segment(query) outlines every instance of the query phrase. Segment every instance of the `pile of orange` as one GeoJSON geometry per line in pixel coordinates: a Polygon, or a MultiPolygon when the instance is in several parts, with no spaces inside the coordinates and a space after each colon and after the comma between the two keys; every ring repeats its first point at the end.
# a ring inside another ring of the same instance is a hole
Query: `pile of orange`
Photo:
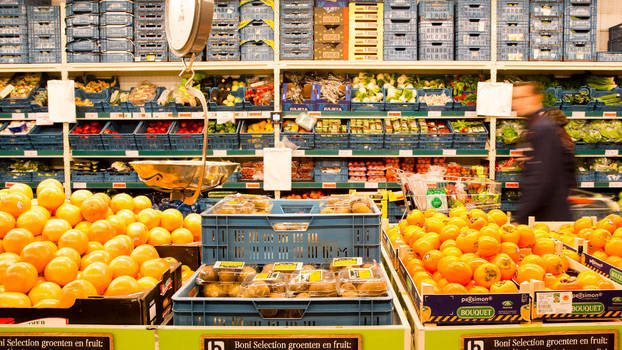
{"type": "MultiPolygon", "coordinates": [[[[0,307],[71,307],[77,298],[86,298],[92,296],[123,296],[135,294],[153,288],[176,260],[172,258],[161,258],[153,245],[173,243],[190,243],[200,236],[200,218],[199,214],[189,215],[184,219],[179,211],[172,209],[161,212],[151,208],[151,201],[145,196],[132,197],[127,194],[117,194],[111,198],[103,193],[94,194],[86,190],[75,191],[67,201],[61,182],[49,179],[39,183],[35,194],[29,186],[15,183],[11,188],[0,190],[0,307]]],[[[193,273],[185,264],[182,268],[182,278],[187,281],[193,273]]]]}
{"type": "MultiPolygon", "coordinates": [[[[545,225],[536,225],[533,229],[525,225],[516,226],[509,224],[506,214],[499,210],[492,210],[487,213],[478,209],[469,210],[462,208],[450,210],[448,217],[431,209],[426,211],[413,210],[397,225],[388,230],[387,235],[395,248],[409,248],[410,252],[401,258],[416,287],[421,291],[423,284],[431,286],[429,290],[436,294],[499,293],[511,293],[518,292],[518,284],[534,280],[544,281],[547,289],[552,290],[559,287],[576,288],[575,278],[568,275],[568,259],[579,260],[579,256],[571,250],[558,251],[557,243],[549,236],[549,228],[545,225]]],[[[588,271],[581,276],[587,275],[591,278],[580,277],[582,282],[588,281],[594,283],[581,283],[580,288],[607,289],[613,286],[595,273],[588,271]],[[598,277],[597,283],[593,275],[598,277]]]]}

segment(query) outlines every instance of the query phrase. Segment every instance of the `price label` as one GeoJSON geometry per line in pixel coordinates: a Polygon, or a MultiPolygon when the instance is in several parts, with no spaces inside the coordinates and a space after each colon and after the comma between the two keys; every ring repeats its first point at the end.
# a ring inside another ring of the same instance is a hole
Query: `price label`
{"type": "Polygon", "coordinates": [[[190,112],[179,112],[178,115],[179,118],[192,118],[192,113],[190,112]]]}
{"type": "Polygon", "coordinates": [[[580,185],[580,187],[585,188],[594,188],[594,182],[582,182],[580,185]]]}
{"type": "Polygon", "coordinates": [[[171,112],[153,112],[152,114],[153,118],[171,118],[173,117],[173,113],[171,112]]]}
{"type": "Polygon", "coordinates": [[[264,152],[262,151],[264,150],[256,150],[255,153],[256,156],[263,157],[264,152]]]}
{"type": "Polygon", "coordinates": [[[73,185],[74,188],[77,189],[86,189],[86,183],[84,182],[74,182],[73,185]]]}
{"type": "Polygon", "coordinates": [[[440,111],[428,111],[428,117],[440,117],[442,116],[442,112],[440,111]]]}
{"type": "Polygon", "coordinates": [[[456,154],[456,150],[454,149],[446,149],[448,150],[443,150],[442,154],[445,156],[455,156],[456,154]]]}
{"type": "Polygon", "coordinates": [[[115,189],[125,189],[126,187],[126,183],[112,183],[112,188],[115,189]]]}
{"type": "Polygon", "coordinates": [[[152,117],[151,113],[145,112],[133,112],[132,114],[132,118],[143,119],[147,118],[151,118],[152,117]]]}
{"type": "Polygon", "coordinates": [[[401,111],[389,111],[388,113],[387,111],[387,116],[390,117],[401,117],[402,114],[401,111]]]}
{"type": "Polygon", "coordinates": [[[413,155],[413,151],[411,150],[399,150],[399,156],[402,157],[412,157],[413,155]]]}
{"type": "Polygon", "coordinates": [[[465,111],[464,117],[465,116],[467,118],[471,118],[476,117],[478,116],[476,111],[465,111]]]}
{"type": "Polygon", "coordinates": [[[213,150],[213,156],[218,157],[225,157],[227,155],[227,151],[225,150],[213,150]]]}
{"type": "Polygon", "coordinates": [[[249,189],[258,189],[260,188],[260,184],[258,183],[246,183],[246,188],[249,189]]]}
{"type": "Polygon", "coordinates": [[[191,114],[192,118],[201,119],[203,118],[203,112],[192,112],[191,114]]]}
{"type": "Polygon", "coordinates": [[[585,111],[573,111],[571,115],[572,118],[582,118],[586,116],[585,111]]]}
{"type": "Polygon", "coordinates": [[[303,150],[297,150],[293,151],[293,156],[296,157],[301,157],[305,156],[305,151],[303,150]]]}
{"type": "Polygon", "coordinates": [[[124,113],[122,112],[111,112],[110,114],[110,118],[113,119],[123,119],[124,117],[124,113]]]}
{"type": "Polygon", "coordinates": [[[250,111],[246,113],[249,118],[262,118],[263,116],[262,112],[260,111],[250,111]]]}
{"type": "Polygon", "coordinates": [[[139,151],[137,150],[126,150],[125,153],[126,156],[129,157],[138,157],[139,155],[139,151]]]}
{"type": "Polygon", "coordinates": [[[523,156],[523,151],[521,150],[510,150],[510,156],[516,157],[520,157],[523,156]]]}
{"type": "Polygon", "coordinates": [[[11,116],[12,119],[16,119],[21,120],[26,119],[26,114],[24,113],[12,113],[11,116]]]}
{"type": "Polygon", "coordinates": [[[378,189],[378,183],[376,182],[365,182],[364,186],[366,190],[367,189],[378,189]]]}
{"type": "Polygon", "coordinates": [[[339,150],[338,153],[338,155],[343,157],[343,156],[347,157],[352,156],[352,150],[339,150]]]}
{"type": "Polygon", "coordinates": [[[24,152],[24,156],[29,157],[36,157],[38,154],[39,153],[35,150],[25,150],[24,152]]]}
{"type": "Polygon", "coordinates": [[[217,114],[217,124],[224,124],[228,122],[233,122],[235,119],[234,114],[231,112],[220,112],[218,113],[217,114]]]}
{"type": "Polygon", "coordinates": [[[12,182],[5,182],[5,188],[9,188],[11,187],[16,183],[12,182]]]}
{"type": "Polygon", "coordinates": [[[325,189],[335,189],[336,187],[336,183],[334,182],[326,182],[322,183],[322,188],[325,189]]]}
{"type": "Polygon", "coordinates": [[[511,113],[511,117],[517,117],[517,112],[516,111],[512,111],[511,113]]]}
{"type": "Polygon", "coordinates": [[[622,188],[622,182],[610,182],[609,185],[610,188],[622,188]]]}
{"type": "Polygon", "coordinates": [[[615,117],[613,118],[617,117],[617,112],[613,111],[609,111],[611,112],[603,112],[603,117],[615,117]]]}
{"type": "Polygon", "coordinates": [[[308,114],[306,115],[313,117],[321,117],[321,112],[317,111],[310,111],[306,113],[308,114]]]}
{"type": "Polygon", "coordinates": [[[512,189],[518,189],[519,187],[519,183],[517,182],[509,182],[505,183],[505,188],[512,189]]]}
{"type": "Polygon", "coordinates": [[[98,113],[94,112],[88,112],[90,113],[85,113],[85,118],[88,119],[98,119],[98,113]]]}
{"type": "Polygon", "coordinates": [[[36,120],[36,125],[53,125],[53,123],[50,119],[49,113],[42,112],[44,113],[34,113],[36,120]]]}
{"type": "Polygon", "coordinates": [[[617,150],[605,150],[605,156],[617,156],[619,155],[619,151],[617,150]]]}

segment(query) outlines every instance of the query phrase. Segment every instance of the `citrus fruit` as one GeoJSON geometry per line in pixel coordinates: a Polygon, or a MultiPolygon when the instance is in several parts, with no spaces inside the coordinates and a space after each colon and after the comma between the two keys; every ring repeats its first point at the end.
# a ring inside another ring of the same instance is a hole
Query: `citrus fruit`
{"type": "Polygon", "coordinates": [[[52,212],[62,205],[66,199],[64,191],[62,188],[58,188],[50,186],[37,191],[37,203],[41,206],[52,212]]]}
{"type": "Polygon", "coordinates": [[[23,194],[30,200],[34,199],[33,192],[33,191],[31,187],[25,184],[21,183],[15,183],[9,188],[9,192],[11,193],[15,193],[15,192],[23,194]]]}
{"type": "Polygon", "coordinates": [[[501,272],[498,266],[492,263],[484,263],[478,267],[473,273],[473,279],[477,285],[487,288],[489,288],[495,283],[501,280],[501,272]]]}
{"type": "Polygon", "coordinates": [[[75,206],[80,207],[84,201],[92,196],[93,196],[92,192],[88,190],[81,189],[76,191],[71,194],[70,199],[70,203],[75,206]]]}
{"type": "Polygon", "coordinates": [[[421,226],[425,223],[425,217],[423,213],[419,210],[415,209],[408,213],[406,220],[408,224],[408,225],[412,225],[421,226]]]}
{"type": "Polygon", "coordinates": [[[32,288],[28,294],[32,305],[38,304],[41,301],[47,299],[53,299],[60,300],[62,293],[61,287],[57,284],[53,282],[44,282],[32,288]]]}
{"type": "Polygon", "coordinates": [[[152,229],[151,229],[149,233],[149,238],[148,243],[154,246],[164,245],[172,243],[171,242],[171,236],[169,232],[165,229],[161,227],[156,227],[152,229]]]}
{"type": "Polygon", "coordinates": [[[16,228],[9,231],[5,236],[3,240],[4,251],[14,253],[19,255],[24,247],[30,243],[34,241],[34,237],[32,233],[26,229],[20,228],[16,228]]]}
{"type": "Polygon", "coordinates": [[[191,231],[185,228],[178,228],[171,233],[171,239],[173,244],[186,244],[191,243],[195,240],[191,231]]]}
{"type": "Polygon", "coordinates": [[[0,239],[1,239],[5,236],[7,232],[16,227],[16,220],[11,214],[4,211],[0,211],[0,239]]]}
{"type": "Polygon", "coordinates": [[[51,281],[63,286],[75,279],[78,272],[78,266],[71,258],[60,256],[62,257],[56,257],[49,262],[45,268],[44,275],[47,281],[51,281]]]}
{"type": "Polygon", "coordinates": [[[5,212],[9,213],[11,215],[15,218],[20,217],[18,216],[27,211],[31,208],[31,200],[25,195],[19,192],[14,192],[1,196],[0,197],[0,209],[5,212]]]}
{"type": "Polygon", "coordinates": [[[141,210],[145,209],[153,207],[152,206],[152,202],[147,196],[141,195],[133,198],[134,207],[134,211],[137,215],[141,210]]]}
{"type": "Polygon", "coordinates": [[[82,279],[86,280],[92,283],[96,289],[98,294],[103,295],[106,289],[112,280],[112,273],[107,265],[103,263],[99,262],[94,262],[86,267],[82,272],[82,279]]]}
{"type": "Polygon", "coordinates": [[[149,236],[149,231],[146,225],[140,222],[133,222],[126,227],[126,233],[133,241],[134,246],[139,246],[144,244],[148,242],[149,236]]]}
{"type": "Polygon", "coordinates": [[[65,220],[56,218],[51,218],[53,219],[48,220],[44,226],[42,232],[42,236],[44,240],[48,240],[52,242],[56,243],[64,233],[72,229],[71,224],[65,220]]]}
{"type": "Polygon", "coordinates": [[[81,257],[80,255],[75,249],[67,247],[63,247],[63,248],[58,249],[55,254],[56,258],[62,256],[70,258],[77,266],[80,266],[81,262],[81,257]]]}
{"type": "Polygon", "coordinates": [[[601,228],[597,228],[599,229],[593,230],[589,236],[589,243],[593,248],[598,249],[604,248],[606,244],[612,237],[612,236],[611,232],[606,229],[601,228]]]}
{"type": "Polygon", "coordinates": [[[90,241],[96,241],[104,244],[116,235],[113,226],[109,221],[105,220],[97,220],[90,226],[89,230],[88,237],[90,241]]]}
{"type": "Polygon", "coordinates": [[[137,221],[141,222],[146,225],[149,230],[150,230],[160,225],[161,217],[159,212],[150,208],[148,208],[143,210],[137,214],[137,221]]]}
{"type": "Polygon", "coordinates": [[[126,227],[131,224],[131,223],[136,222],[136,216],[133,211],[125,210],[121,210],[115,215],[118,217],[123,220],[126,227]]]}
{"type": "Polygon", "coordinates": [[[114,279],[110,284],[105,292],[105,296],[123,296],[130,295],[136,293],[140,291],[139,285],[135,279],[129,276],[121,276],[114,279]]]}
{"type": "Polygon", "coordinates": [[[622,239],[616,238],[614,238],[609,241],[606,244],[604,248],[606,253],[611,256],[622,257],[622,239]]]}
{"type": "Polygon", "coordinates": [[[111,198],[106,193],[100,192],[93,195],[95,197],[97,197],[103,200],[108,207],[110,204],[111,198]]]}
{"type": "Polygon", "coordinates": [[[140,276],[145,277],[149,276],[154,278],[160,281],[163,273],[168,270],[170,266],[168,262],[163,259],[153,259],[144,262],[140,268],[140,276]]]}
{"type": "Polygon", "coordinates": [[[60,300],[52,299],[44,299],[35,304],[31,306],[34,308],[58,308],[60,304],[60,300]]]}
{"type": "Polygon", "coordinates": [[[153,246],[144,244],[139,246],[134,249],[130,255],[131,258],[136,261],[136,263],[140,266],[146,261],[159,258],[159,255],[157,251],[153,246]]]}
{"type": "Polygon", "coordinates": [[[125,220],[115,215],[108,217],[107,219],[110,223],[114,229],[116,235],[122,235],[126,233],[125,220]]]}
{"type": "Polygon", "coordinates": [[[86,199],[82,202],[80,207],[82,216],[84,217],[84,219],[92,223],[106,218],[108,211],[108,206],[104,199],[98,196],[94,195],[86,199]]]}
{"type": "Polygon", "coordinates": [[[78,252],[81,255],[86,253],[88,248],[89,239],[87,235],[83,232],[79,230],[75,229],[71,229],[62,234],[59,239],[58,244],[59,248],[63,248],[66,247],[71,248],[78,252]]]}
{"type": "Polygon", "coordinates": [[[38,274],[36,269],[32,264],[24,262],[17,262],[7,268],[4,274],[4,283],[5,291],[10,292],[28,293],[36,284],[38,279],[38,274]]]}
{"type": "Polygon", "coordinates": [[[104,250],[104,248],[103,244],[97,241],[89,241],[88,243],[87,254],[97,250],[104,250]]]}
{"type": "Polygon", "coordinates": [[[41,241],[39,242],[34,242],[30,243],[23,248],[20,255],[22,261],[30,263],[36,268],[38,273],[43,272],[46,266],[55,256],[56,251],[57,251],[56,247],[46,242],[41,241]]]}
{"type": "Polygon", "coordinates": [[[33,200],[33,204],[31,207],[31,210],[33,210],[37,211],[43,215],[44,215],[46,219],[49,219],[51,216],[51,212],[47,209],[39,205],[34,205],[34,204],[36,201],[37,200],[33,200]]]}
{"type": "Polygon", "coordinates": [[[82,221],[82,216],[80,212],[80,208],[72,204],[68,203],[65,203],[56,209],[55,215],[57,218],[66,220],[73,227],[82,221]]]}
{"type": "Polygon", "coordinates": [[[111,259],[109,253],[103,250],[96,250],[83,256],[81,262],[81,270],[85,270],[89,265],[96,262],[103,263],[107,265],[110,261],[111,259]]]}
{"type": "Polygon", "coordinates": [[[112,275],[113,279],[120,276],[125,276],[136,277],[138,273],[139,267],[136,261],[131,258],[131,257],[123,255],[124,256],[118,256],[111,261],[109,265],[112,275]]]}
{"type": "Polygon", "coordinates": [[[83,232],[88,235],[89,230],[92,225],[92,223],[87,221],[81,221],[81,222],[76,225],[75,225],[74,229],[79,230],[83,232]]]}
{"type": "Polygon", "coordinates": [[[96,296],[98,295],[97,291],[95,287],[91,282],[81,279],[77,279],[70,282],[62,288],[62,293],[61,298],[58,304],[59,307],[68,308],[74,305],[76,299],[82,299],[87,298],[90,296],[96,296]]]}
{"type": "Polygon", "coordinates": [[[118,237],[114,237],[116,238],[111,239],[104,244],[104,250],[109,253],[111,259],[124,255],[128,255],[132,252],[133,246],[124,239],[118,237]]]}
{"type": "Polygon", "coordinates": [[[425,268],[428,272],[433,273],[437,271],[438,262],[439,262],[442,257],[443,256],[439,250],[429,250],[425,255],[422,260],[425,268]]]}
{"type": "Polygon", "coordinates": [[[184,219],[183,226],[191,232],[193,236],[195,241],[200,241],[201,237],[201,217],[199,214],[193,213],[189,213],[184,219]]]}
{"type": "Polygon", "coordinates": [[[0,286],[2,286],[4,281],[6,269],[10,266],[20,261],[21,259],[18,254],[10,253],[1,253],[0,256],[0,286]]]}
{"type": "Polygon", "coordinates": [[[573,226],[574,230],[574,233],[577,233],[584,229],[587,229],[592,227],[592,219],[588,217],[583,217],[577,220],[576,220],[573,226]]]}
{"type": "Polygon", "coordinates": [[[135,205],[132,197],[125,193],[121,193],[113,196],[110,201],[110,207],[115,214],[122,209],[133,210],[135,205]]]}
{"type": "Polygon", "coordinates": [[[15,292],[4,292],[0,294],[0,308],[28,308],[32,306],[30,300],[26,294],[15,292]]]}
{"type": "Polygon", "coordinates": [[[151,289],[155,287],[159,282],[159,281],[152,277],[146,276],[148,277],[143,277],[137,280],[138,288],[139,291],[151,289]]]}

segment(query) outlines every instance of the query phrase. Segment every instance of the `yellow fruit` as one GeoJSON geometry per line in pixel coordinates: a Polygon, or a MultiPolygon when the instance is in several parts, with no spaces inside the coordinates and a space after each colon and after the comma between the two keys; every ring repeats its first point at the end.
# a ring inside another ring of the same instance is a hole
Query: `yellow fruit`
{"type": "Polygon", "coordinates": [[[33,195],[33,191],[31,187],[25,184],[21,183],[16,183],[9,188],[9,192],[11,193],[18,192],[23,194],[30,200],[34,199],[33,195]]]}
{"type": "Polygon", "coordinates": [[[63,190],[55,187],[49,186],[51,187],[46,187],[37,193],[37,203],[45,208],[50,211],[54,211],[64,203],[66,199],[65,194],[63,190]]]}
{"type": "Polygon", "coordinates": [[[53,187],[61,189],[63,189],[63,184],[59,181],[55,179],[50,178],[42,181],[41,181],[37,187],[37,196],[38,196],[41,189],[48,187],[53,187]]]}
{"type": "Polygon", "coordinates": [[[95,196],[95,195],[86,199],[82,202],[80,207],[82,216],[84,217],[84,219],[92,223],[97,222],[95,221],[106,219],[109,209],[107,204],[104,199],[101,198],[101,196],[95,196]]]}
{"type": "Polygon", "coordinates": [[[104,250],[104,247],[102,243],[95,241],[89,241],[88,243],[87,254],[98,250],[104,250]]]}
{"type": "Polygon", "coordinates": [[[181,228],[177,229],[171,233],[171,239],[173,244],[185,244],[192,243],[194,240],[193,233],[192,235],[191,231],[185,228],[181,228]]]}
{"type": "Polygon", "coordinates": [[[86,253],[88,249],[89,238],[84,232],[76,229],[71,229],[62,234],[59,239],[58,244],[59,248],[63,248],[66,247],[71,248],[78,252],[81,255],[86,253]]]}
{"type": "Polygon", "coordinates": [[[43,272],[46,266],[55,256],[57,250],[55,246],[50,244],[47,242],[32,242],[25,246],[21,252],[20,256],[22,261],[27,262],[31,264],[36,268],[38,273],[43,272]]]}
{"type": "Polygon", "coordinates": [[[0,308],[28,308],[32,306],[30,300],[26,294],[14,292],[4,292],[0,294],[0,308]]]}
{"type": "Polygon", "coordinates": [[[108,207],[110,204],[111,198],[105,193],[100,193],[102,192],[94,194],[94,197],[97,197],[103,200],[106,204],[108,207]]]}
{"type": "Polygon", "coordinates": [[[82,257],[81,266],[81,270],[85,270],[91,264],[96,262],[103,263],[107,265],[110,261],[111,259],[109,253],[103,250],[96,250],[82,257]]]}
{"type": "Polygon", "coordinates": [[[96,220],[91,226],[89,230],[88,237],[90,241],[96,241],[104,244],[116,235],[115,231],[112,225],[109,221],[105,220],[96,220]]]}
{"type": "Polygon", "coordinates": [[[129,276],[134,278],[137,276],[139,268],[137,262],[128,256],[118,256],[111,261],[109,265],[112,275],[113,279],[122,276],[129,276]]]}
{"type": "Polygon", "coordinates": [[[182,283],[184,283],[188,281],[194,275],[194,271],[182,271],[182,283]]]}
{"type": "Polygon", "coordinates": [[[1,253],[0,256],[0,285],[1,287],[4,283],[3,284],[6,269],[10,266],[20,261],[21,259],[18,254],[10,253],[1,253]]]}
{"type": "Polygon", "coordinates": [[[34,205],[35,200],[34,202],[33,200],[33,205],[31,206],[31,210],[33,210],[37,211],[45,216],[46,219],[49,219],[51,216],[51,212],[47,209],[39,205],[34,205]]]}
{"type": "Polygon", "coordinates": [[[4,238],[7,232],[8,232],[16,226],[16,219],[9,213],[2,211],[0,211],[0,239],[4,238]]]}
{"type": "Polygon", "coordinates": [[[140,276],[145,277],[149,276],[161,281],[162,274],[170,268],[170,264],[163,259],[153,259],[144,262],[140,268],[140,276]]]}
{"type": "Polygon", "coordinates": [[[127,235],[132,238],[134,246],[139,246],[144,244],[148,242],[149,236],[149,231],[146,225],[140,222],[133,222],[127,226],[126,231],[127,235]]]}
{"type": "Polygon", "coordinates": [[[125,220],[115,215],[108,217],[107,219],[110,223],[114,229],[116,235],[122,235],[126,233],[125,220]]]}
{"type": "Polygon", "coordinates": [[[17,218],[23,213],[27,211],[31,208],[31,200],[25,195],[19,192],[13,192],[5,195],[0,196],[0,208],[1,210],[10,214],[15,218],[17,218]]]}
{"type": "Polygon", "coordinates": [[[129,255],[132,251],[132,246],[128,244],[126,240],[119,238],[115,237],[104,244],[104,250],[109,253],[111,260],[119,256],[125,255],[129,255]]]}
{"type": "Polygon", "coordinates": [[[61,299],[59,302],[59,307],[68,308],[74,305],[76,299],[84,299],[90,296],[96,296],[98,295],[97,291],[95,287],[91,282],[81,279],[77,279],[65,285],[62,289],[62,294],[61,299]]]}
{"type": "Polygon", "coordinates": [[[61,286],[63,286],[74,280],[76,278],[78,271],[78,266],[74,261],[67,257],[61,257],[57,257],[52,260],[48,264],[45,268],[44,275],[46,280],[57,283],[61,286]]]}
{"type": "Polygon", "coordinates": [[[78,266],[80,266],[81,262],[81,257],[80,255],[75,249],[67,247],[63,247],[63,248],[58,249],[55,254],[56,257],[64,256],[70,259],[78,266]]]}
{"type": "Polygon", "coordinates": [[[137,217],[138,221],[146,225],[149,230],[159,226],[160,224],[161,217],[159,212],[153,209],[149,208],[145,209],[138,213],[137,217]]]}
{"type": "Polygon", "coordinates": [[[152,207],[152,203],[150,199],[147,197],[143,195],[141,195],[133,198],[134,206],[134,212],[137,214],[144,209],[147,209],[152,207]]]}
{"type": "Polygon", "coordinates": [[[148,277],[143,277],[137,280],[138,288],[139,291],[151,289],[155,287],[159,282],[158,280],[152,277],[146,276],[148,277]]]}
{"type": "Polygon", "coordinates": [[[156,246],[170,244],[172,240],[171,241],[171,236],[169,232],[165,229],[161,227],[156,227],[152,229],[151,229],[149,233],[149,239],[148,243],[151,245],[156,246]]]}
{"type": "Polygon", "coordinates": [[[36,268],[32,264],[24,262],[17,262],[7,268],[4,274],[4,285],[5,291],[10,292],[28,293],[37,283],[38,275],[36,268]]]}
{"type": "Polygon", "coordinates": [[[28,294],[32,305],[36,305],[41,301],[47,299],[51,299],[60,300],[62,295],[62,291],[61,287],[57,284],[53,282],[44,282],[32,288],[28,294]]]}
{"type": "Polygon", "coordinates": [[[115,215],[120,218],[124,221],[124,226],[126,227],[130,225],[131,223],[136,222],[136,216],[133,211],[127,210],[121,210],[115,215]]]}
{"type": "Polygon", "coordinates": [[[136,261],[136,262],[140,267],[146,261],[159,258],[159,255],[157,251],[153,246],[145,244],[140,246],[136,247],[130,255],[131,258],[136,261]]]}
{"type": "Polygon", "coordinates": [[[43,299],[36,304],[32,305],[32,307],[37,308],[58,308],[60,304],[60,300],[52,299],[43,299]]]}
{"type": "Polygon", "coordinates": [[[85,200],[93,195],[91,191],[85,190],[78,190],[74,192],[73,192],[70,197],[70,203],[75,206],[80,207],[85,200]]]}
{"type": "Polygon", "coordinates": [[[105,292],[105,296],[123,296],[130,295],[136,293],[140,291],[139,286],[136,280],[129,276],[121,276],[114,279],[110,284],[105,292]]]}
{"type": "Polygon", "coordinates": [[[30,243],[34,242],[34,237],[32,233],[26,229],[20,228],[16,228],[9,231],[5,236],[3,240],[3,247],[6,252],[14,253],[19,255],[24,247],[30,243]]]}
{"type": "Polygon", "coordinates": [[[87,266],[82,272],[82,279],[86,280],[92,283],[96,290],[98,294],[102,295],[112,280],[112,273],[108,265],[99,262],[95,262],[87,266]]]}
{"type": "Polygon", "coordinates": [[[43,228],[42,235],[43,239],[56,243],[64,233],[72,229],[71,224],[65,220],[56,218],[54,218],[47,221],[43,228]]]}
{"type": "Polygon", "coordinates": [[[197,242],[201,240],[201,217],[199,214],[193,213],[189,213],[184,219],[184,228],[189,229],[192,234],[194,238],[197,242]]]}
{"type": "Polygon", "coordinates": [[[92,225],[93,224],[87,221],[83,221],[75,225],[74,229],[79,230],[83,232],[88,235],[90,228],[92,225]]]}
{"type": "Polygon", "coordinates": [[[57,218],[66,220],[73,227],[82,221],[82,216],[80,212],[80,208],[72,204],[68,203],[64,203],[56,210],[55,215],[57,218]]]}
{"type": "Polygon", "coordinates": [[[171,232],[179,228],[183,227],[183,215],[178,210],[170,208],[172,209],[167,209],[162,212],[161,217],[161,227],[165,228],[167,231],[171,232]]]}
{"type": "Polygon", "coordinates": [[[115,214],[122,209],[133,210],[135,205],[132,197],[125,193],[119,193],[121,194],[114,195],[111,199],[110,203],[110,207],[115,214]]]}

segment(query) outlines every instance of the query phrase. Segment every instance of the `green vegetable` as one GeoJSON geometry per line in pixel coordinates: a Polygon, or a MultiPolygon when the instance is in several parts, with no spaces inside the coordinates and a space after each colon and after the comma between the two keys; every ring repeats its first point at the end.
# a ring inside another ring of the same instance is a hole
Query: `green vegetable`
{"type": "Polygon", "coordinates": [[[543,99],[543,106],[546,107],[552,107],[558,101],[554,93],[552,92],[548,92],[544,94],[543,99]]]}

